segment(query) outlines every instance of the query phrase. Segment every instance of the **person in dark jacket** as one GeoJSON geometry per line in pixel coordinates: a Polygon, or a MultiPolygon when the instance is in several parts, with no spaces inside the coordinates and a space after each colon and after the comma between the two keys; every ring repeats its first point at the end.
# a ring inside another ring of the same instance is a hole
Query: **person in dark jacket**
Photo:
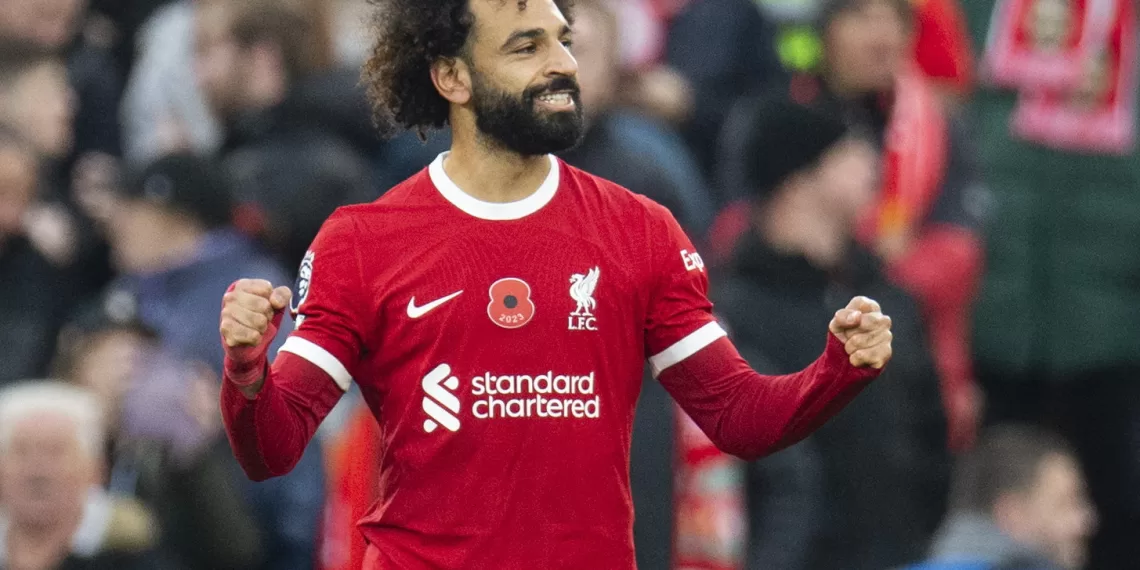
{"type": "Polygon", "coordinates": [[[823,47],[822,60],[814,73],[798,73],[778,92],[742,102],[734,110],[722,138],[724,162],[720,176],[725,187],[747,190],[749,183],[734,160],[747,136],[748,115],[771,98],[784,98],[820,108],[842,117],[846,122],[869,133],[884,155],[876,196],[861,217],[857,235],[861,244],[880,258],[890,279],[919,301],[940,377],[943,401],[949,421],[948,441],[953,451],[964,451],[971,445],[981,416],[981,395],[974,376],[970,329],[973,301],[981,278],[983,247],[980,231],[987,195],[981,179],[970,134],[963,118],[947,111],[935,90],[910,61],[914,22],[912,3],[907,0],[824,0],[819,3],[818,34],[823,47]]]}
{"type": "MultiPolygon", "coordinates": [[[[205,299],[214,299],[242,276],[251,275],[281,283],[285,272],[249,239],[228,226],[232,208],[231,190],[222,169],[213,161],[189,155],[172,155],[160,159],[133,178],[124,189],[111,228],[111,241],[115,262],[124,274],[111,284],[106,295],[127,297],[137,304],[139,322],[156,332],[161,347],[180,360],[200,364],[216,381],[221,378],[222,354],[217,349],[218,319],[200,310],[205,299]]],[[[229,463],[263,531],[264,547],[268,555],[263,568],[288,570],[312,568],[317,531],[324,503],[324,466],[318,442],[307,448],[296,470],[287,476],[257,485],[240,476],[236,462],[229,463]]],[[[274,347],[281,345],[292,326],[287,318],[274,347]]]]}
{"type": "Polygon", "coordinates": [[[30,377],[44,376],[55,342],[56,334],[70,308],[71,296],[65,272],[51,263],[27,237],[27,212],[37,197],[39,180],[39,164],[33,150],[10,133],[0,130],[0,322],[5,323],[0,329],[0,385],[30,377]]]}
{"type": "MultiPolygon", "coordinates": [[[[371,201],[381,194],[374,186],[369,161],[382,143],[370,130],[368,106],[355,71],[332,68],[330,47],[319,17],[294,6],[268,0],[255,0],[241,3],[207,3],[195,10],[198,80],[214,113],[220,118],[226,131],[221,156],[234,181],[238,201],[244,206],[237,221],[241,228],[262,237],[286,267],[297,267],[324,220],[339,206],[371,201]]],[[[323,3],[306,3],[314,9],[328,9],[323,3]]]]}
{"type": "Polygon", "coordinates": [[[758,94],[783,81],[786,75],[776,53],[775,28],[756,3],[748,0],[702,0],[686,2],[687,6],[670,22],[664,60],[667,65],[686,79],[693,91],[693,103],[690,115],[683,125],[683,134],[705,174],[712,176],[721,158],[717,150],[717,140],[735,102],[742,97],[758,94]]]}
{"type": "Polygon", "coordinates": [[[754,532],[749,568],[882,569],[919,557],[940,516],[948,470],[943,417],[939,403],[937,378],[915,301],[887,281],[873,256],[853,245],[857,213],[873,198],[878,156],[872,144],[846,127],[837,117],[787,101],[774,101],[753,116],[747,150],[748,178],[754,189],[749,228],[730,263],[721,269],[711,290],[718,311],[744,354],[757,355],[769,363],[771,373],[788,373],[810,361],[822,342],[811,324],[826,321],[852,290],[870,291],[869,296],[898,309],[892,316],[897,352],[890,369],[854,403],[793,452],[804,454],[800,460],[754,464],[750,479],[752,529],[800,529],[797,537],[754,532]],[[792,323],[792,329],[773,329],[770,322],[792,323]],[[772,517],[789,517],[787,524],[772,524],[772,517]],[[808,505],[794,510],[786,505],[808,505]]]}

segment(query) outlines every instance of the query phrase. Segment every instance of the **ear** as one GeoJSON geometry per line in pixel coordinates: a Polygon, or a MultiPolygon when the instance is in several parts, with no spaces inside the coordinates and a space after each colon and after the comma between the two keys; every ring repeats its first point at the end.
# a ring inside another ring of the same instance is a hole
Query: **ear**
{"type": "Polygon", "coordinates": [[[470,66],[461,58],[440,58],[431,64],[431,76],[433,83],[440,95],[450,102],[459,105],[463,105],[469,102],[472,95],[470,66]]]}

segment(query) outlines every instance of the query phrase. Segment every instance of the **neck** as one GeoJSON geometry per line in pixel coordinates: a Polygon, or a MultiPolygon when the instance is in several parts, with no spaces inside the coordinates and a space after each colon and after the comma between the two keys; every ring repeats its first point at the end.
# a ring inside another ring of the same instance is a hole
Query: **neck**
{"type": "Polygon", "coordinates": [[[781,201],[777,200],[761,210],[758,217],[760,235],[774,249],[783,253],[800,255],[808,259],[809,263],[820,269],[829,270],[839,266],[846,251],[848,243],[847,235],[842,226],[788,199],[781,201]]]}
{"type": "Polygon", "coordinates": [[[534,193],[543,183],[550,171],[550,159],[546,156],[522,156],[479,134],[472,121],[467,125],[457,125],[453,122],[453,141],[451,150],[443,164],[445,172],[464,192],[481,201],[495,203],[508,203],[524,199],[534,193]]]}
{"type": "Polygon", "coordinates": [[[8,531],[6,548],[8,567],[12,570],[46,570],[56,567],[69,553],[71,539],[79,523],[82,513],[78,511],[60,519],[59,523],[48,525],[29,525],[13,524],[8,531]]]}

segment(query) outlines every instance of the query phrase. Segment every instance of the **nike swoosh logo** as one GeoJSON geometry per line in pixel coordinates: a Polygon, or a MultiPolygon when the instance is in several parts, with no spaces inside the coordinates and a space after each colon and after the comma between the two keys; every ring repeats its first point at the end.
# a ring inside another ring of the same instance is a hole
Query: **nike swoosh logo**
{"type": "Polygon", "coordinates": [[[407,309],[407,316],[413,319],[418,319],[447,302],[459,296],[463,292],[462,290],[418,307],[415,304],[415,296],[410,300],[407,309]]]}

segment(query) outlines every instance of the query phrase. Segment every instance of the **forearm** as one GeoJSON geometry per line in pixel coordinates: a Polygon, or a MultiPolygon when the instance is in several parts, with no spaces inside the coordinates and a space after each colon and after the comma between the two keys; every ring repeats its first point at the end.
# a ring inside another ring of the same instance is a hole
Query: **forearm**
{"type": "Polygon", "coordinates": [[[226,432],[235,456],[249,477],[257,482],[286,474],[296,465],[319,425],[335,405],[342,394],[341,390],[325,372],[305,359],[283,351],[267,374],[255,397],[251,400],[226,373],[221,394],[223,416],[226,432]]]}
{"type": "Polygon", "coordinates": [[[746,459],[754,459],[796,443],[825,423],[854,398],[880,372],[872,368],[858,368],[851,366],[844,346],[831,334],[822,356],[802,371],[785,376],[764,376],[752,370],[728,340],[722,339],[666,370],[658,377],[662,384],[716,445],[724,451],[746,459]]]}

